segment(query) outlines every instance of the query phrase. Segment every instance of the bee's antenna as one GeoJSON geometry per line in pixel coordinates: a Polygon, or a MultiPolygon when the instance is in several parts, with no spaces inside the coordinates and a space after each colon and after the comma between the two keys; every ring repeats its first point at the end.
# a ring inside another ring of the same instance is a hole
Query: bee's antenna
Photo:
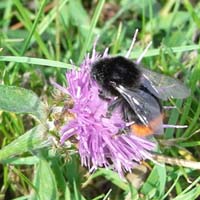
{"type": "Polygon", "coordinates": [[[137,58],[136,64],[139,64],[148,50],[150,47],[152,43],[152,41],[150,42],[149,43],[142,53],[138,59],[137,58]]]}
{"type": "Polygon", "coordinates": [[[167,124],[163,124],[163,128],[187,128],[189,126],[185,125],[173,125],[167,124]]]}
{"type": "Polygon", "coordinates": [[[163,106],[163,109],[168,110],[172,109],[176,109],[178,107],[174,106],[163,106]]]}
{"type": "Polygon", "coordinates": [[[131,45],[128,51],[125,56],[127,58],[129,58],[131,52],[135,43],[138,32],[138,29],[136,29],[136,30],[133,37],[131,45]]]}

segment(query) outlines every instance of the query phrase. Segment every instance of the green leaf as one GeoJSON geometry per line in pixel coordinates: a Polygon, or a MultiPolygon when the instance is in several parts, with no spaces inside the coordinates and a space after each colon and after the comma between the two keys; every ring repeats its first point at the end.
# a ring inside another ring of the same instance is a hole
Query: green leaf
{"type": "Polygon", "coordinates": [[[1,149],[0,152],[0,162],[6,162],[3,160],[7,159],[12,156],[18,155],[25,152],[36,149],[41,148],[48,145],[48,141],[46,135],[47,128],[42,125],[38,125],[21,136],[19,137],[9,144],[1,149]]]}
{"type": "MultiPolygon", "coordinates": [[[[170,48],[171,52],[176,53],[180,53],[189,51],[196,50],[200,49],[200,45],[196,45],[196,44],[194,45],[187,45],[172,47],[168,48],[162,47],[164,48],[153,49],[149,49],[147,53],[143,56],[146,57],[150,57],[159,55],[162,50],[162,53],[167,54],[168,54],[170,48]]],[[[139,57],[143,51],[142,49],[138,50],[133,50],[130,56],[130,58],[135,59],[139,57]]]]}
{"type": "Polygon", "coordinates": [[[149,32],[151,29],[156,30],[168,30],[172,27],[175,27],[180,26],[186,22],[190,17],[188,12],[180,11],[176,12],[178,13],[171,13],[167,15],[162,15],[164,16],[159,15],[156,17],[146,25],[146,28],[149,32]]]}
{"type": "Polygon", "coordinates": [[[37,163],[38,163],[39,160],[38,157],[34,156],[30,156],[28,157],[24,157],[14,158],[16,157],[5,159],[7,160],[4,160],[0,163],[5,164],[20,165],[33,165],[37,163]]]}
{"type": "Polygon", "coordinates": [[[54,200],[58,199],[58,193],[56,185],[56,180],[54,175],[51,169],[49,164],[46,160],[42,159],[41,159],[37,167],[35,181],[35,185],[37,192],[36,196],[32,199],[50,200],[54,200]]]}
{"type": "MultiPolygon", "coordinates": [[[[65,179],[65,173],[66,173],[63,169],[61,164],[59,155],[55,154],[52,158],[51,156],[51,167],[55,177],[56,178],[57,186],[60,196],[60,200],[62,198],[64,198],[67,187],[65,179]]],[[[70,196],[66,199],[69,199],[70,200],[70,196]]],[[[70,194],[69,192],[68,196],[70,194]]],[[[67,196],[67,193],[66,194],[67,196]]]]}
{"type": "Polygon", "coordinates": [[[13,0],[13,2],[20,14],[18,17],[20,17],[20,19],[21,23],[25,26],[29,33],[26,39],[21,48],[20,56],[21,55],[23,55],[30,43],[31,38],[34,36],[36,40],[41,48],[46,57],[50,59],[51,57],[49,53],[48,49],[41,37],[41,36],[37,31],[36,29],[38,24],[40,20],[40,18],[43,12],[43,10],[47,1],[45,0],[42,1],[41,4],[40,8],[37,13],[36,18],[33,24],[32,23],[30,15],[26,7],[25,8],[20,0],[13,0]]]}
{"type": "Polygon", "coordinates": [[[141,191],[144,195],[149,197],[150,199],[154,197],[154,199],[158,199],[164,194],[166,181],[166,170],[165,166],[157,165],[155,165],[152,171],[147,180],[144,184],[141,190],[141,191]]]}
{"type": "Polygon", "coordinates": [[[68,12],[70,16],[71,23],[76,26],[78,26],[81,33],[85,38],[85,39],[87,38],[87,34],[89,27],[90,20],[88,14],[84,8],[80,0],[76,0],[72,1],[69,1],[69,8],[68,12]],[[78,13],[77,11],[78,9],[78,13]]]}
{"type": "Polygon", "coordinates": [[[60,4],[58,6],[58,7],[55,6],[51,8],[51,9],[48,13],[48,14],[44,16],[41,22],[38,26],[38,31],[39,35],[41,35],[45,32],[48,27],[50,27],[50,26],[56,17],[57,12],[60,12],[61,13],[65,11],[66,13],[65,9],[64,11],[65,6],[69,0],[63,0],[56,3],[60,4]]]}
{"type": "Polygon", "coordinates": [[[182,199],[187,200],[193,200],[197,199],[200,195],[200,187],[198,184],[196,187],[192,189],[187,193],[178,195],[175,199],[174,197],[174,200],[184,200],[182,199]]]}
{"type": "Polygon", "coordinates": [[[71,200],[71,194],[68,184],[66,184],[65,195],[65,199],[70,200],[71,200]]]}
{"type": "Polygon", "coordinates": [[[99,18],[105,2],[105,0],[100,0],[97,5],[93,16],[91,22],[87,37],[87,38],[84,43],[83,47],[80,53],[79,62],[81,62],[84,56],[91,45],[92,44],[91,40],[92,42],[93,33],[94,35],[94,30],[96,26],[97,22],[99,18]]]}
{"type": "Polygon", "coordinates": [[[80,184],[75,181],[77,180],[73,180],[73,189],[74,197],[71,199],[78,200],[86,200],[83,195],[82,195],[80,191],[79,186],[77,186],[78,183],[78,185],[80,184]]]}
{"type": "Polygon", "coordinates": [[[92,179],[96,178],[100,176],[104,176],[107,180],[111,181],[112,183],[116,185],[121,189],[125,191],[128,191],[129,187],[123,179],[119,177],[119,175],[115,172],[114,171],[102,168],[101,168],[99,169],[98,169],[95,173],[91,175],[88,179],[92,179]]]}
{"type": "Polygon", "coordinates": [[[28,64],[39,65],[53,67],[69,69],[74,69],[75,67],[74,65],[63,63],[65,62],[62,62],[51,60],[39,58],[26,57],[22,56],[0,56],[0,62],[4,62],[6,61],[11,62],[24,63],[28,64]]]}
{"type": "Polygon", "coordinates": [[[25,200],[30,199],[30,196],[28,195],[26,196],[24,196],[18,197],[12,200],[25,200]]]}
{"type": "Polygon", "coordinates": [[[42,122],[45,122],[47,118],[47,110],[46,106],[42,103],[36,94],[29,90],[22,88],[14,86],[12,86],[0,85],[0,109],[11,112],[20,113],[28,113],[32,115],[42,122]]]}
{"type": "Polygon", "coordinates": [[[193,20],[197,26],[199,29],[200,27],[200,19],[197,12],[196,12],[194,7],[193,9],[193,7],[189,0],[185,0],[184,3],[184,5],[190,14],[193,20]]]}

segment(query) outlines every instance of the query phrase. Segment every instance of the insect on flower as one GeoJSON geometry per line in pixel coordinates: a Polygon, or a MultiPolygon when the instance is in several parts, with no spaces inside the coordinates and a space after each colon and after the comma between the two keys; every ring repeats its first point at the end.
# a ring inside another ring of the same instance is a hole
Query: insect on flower
{"type": "Polygon", "coordinates": [[[95,170],[100,167],[110,168],[118,172],[122,178],[125,172],[130,172],[132,168],[143,160],[148,159],[152,159],[152,153],[157,145],[146,136],[155,133],[163,133],[162,128],[175,127],[174,125],[163,125],[163,109],[160,100],[173,96],[177,98],[185,98],[189,93],[185,86],[172,78],[166,77],[150,71],[144,68],[139,64],[147,49],[142,54],[135,63],[128,59],[133,46],[137,31],[136,31],[132,44],[125,57],[109,57],[107,48],[102,55],[98,54],[95,49],[96,43],[95,41],[92,53],[87,55],[80,66],[79,70],[73,69],[65,74],[68,83],[68,87],[63,87],[56,83],[53,83],[55,87],[72,98],[73,104],[71,107],[64,105],[61,115],[62,121],[62,127],[58,126],[60,135],[60,141],[63,146],[67,141],[75,145],[80,155],[82,165],[89,168],[90,172],[95,170]],[[66,120],[64,114],[68,114],[66,120]]]}
{"type": "MultiPolygon", "coordinates": [[[[154,134],[159,134],[163,132],[163,109],[160,100],[166,100],[170,98],[185,98],[189,95],[189,91],[182,83],[175,79],[149,70],[141,66],[140,62],[143,54],[135,63],[128,59],[129,54],[131,50],[131,48],[125,57],[120,56],[114,57],[101,58],[92,65],[91,75],[93,79],[97,81],[101,88],[99,95],[101,98],[106,100],[110,96],[116,96],[117,98],[113,101],[112,101],[108,107],[108,111],[107,116],[111,116],[113,111],[117,107],[121,107],[122,111],[124,120],[130,124],[130,128],[133,134],[138,136],[143,137],[154,134]]],[[[135,35],[136,38],[137,31],[135,35]]]]}

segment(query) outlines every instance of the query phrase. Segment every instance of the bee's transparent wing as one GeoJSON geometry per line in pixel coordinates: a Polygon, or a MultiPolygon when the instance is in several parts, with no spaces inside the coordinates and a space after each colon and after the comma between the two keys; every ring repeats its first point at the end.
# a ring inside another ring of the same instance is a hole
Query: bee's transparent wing
{"type": "MultiPolygon", "coordinates": [[[[151,95],[143,91],[138,89],[132,90],[126,88],[121,85],[117,85],[119,86],[114,86],[115,88],[123,97],[128,103],[133,110],[137,116],[141,123],[147,126],[156,118],[158,118],[161,114],[161,109],[158,101],[151,95]]],[[[162,119],[161,117],[156,126],[158,126],[155,128],[161,132],[162,132],[163,127],[162,124],[162,119]]]]}
{"type": "Polygon", "coordinates": [[[182,83],[175,79],[158,73],[152,71],[144,68],[141,68],[143,74],[142,75],[142,80],[141,80],[144,87],[146,87],[152,94],[161,99],[166,100],[169,98],[175,98],[182,99],[187,97],[190,93],[189,89],[182,83]]]}

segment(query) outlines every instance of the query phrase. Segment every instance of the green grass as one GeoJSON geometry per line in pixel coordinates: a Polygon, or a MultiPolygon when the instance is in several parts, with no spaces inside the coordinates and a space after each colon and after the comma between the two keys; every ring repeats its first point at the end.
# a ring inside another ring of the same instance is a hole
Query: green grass
{"type": "MultiPolygon", "coordinates": [[[[65,74],[66,70],[78,67],[86,54],[90,52],[95,38],[99,36],[97,51],[102,52],[106,47],[110,47],[110,53],[114,55],[124,55],[130,45],[135,28],[139,28],[139,34],[134,48],[130,57],[136,59],[149,42],[154,41],[142,62],[146,67],[161,73],[180,78],[191,90],[191,95],[185,101],[173,100],[164,104],[169,105],[176,105],[177,109],[170,110],[166,116],[166,123],[188,125],[187,129],[176,130],[174,129],[166,130],[163,135],[154,139],[160,144],[158,151],[164,156],[198,161],[200,156],[199,152],[200,148],[200,58],[199,54],[200,42],[198,35],[200,24],[200,2],[186,0],[182,1],[134,0],[101,0],[97,1],[83,0],[57,0],[53,1],[45,0],[40,1],[16,0],[1,0],[0,5],[0,62],[0,83],[15,88],[21,87],[31,90],[39,96],[43,103],[39,109],[44,110],[42,119],[51,117],[51,109],[55,102],[53,94],[53,87],[50,83],[52,79],[61,84],[66,85],[65,74]],[[105,8],[109,3],[113,9],[113,16],[105,8]],[[69,61],[73,61],[74,65],[69,61]]],[[[27,100],[25,95],[23,102],[19,102],[18,89],[12,92],[16,96],[9,101],[8,107],[4,107],[2,101],[7,103],[7,88],[4,92],[0,92],[1,99],[0,124],[0,144],[4,151],[0,150],[0,160],[1,164],[0,171],[1,178],[0,187],[0,199],[39,199],[43,200],[50,199],[80,199],[84,200],[111,199],[115,200],[128,199],[150,199],[154,200],[175,199],[193,200],[200,196],[200,171],[175,165],[168,165],[146,161],[145,165],[138,166],[137,174],[133,169],[133,177],[127,182],[123,180],[113,170],[100,169],[91,174],[81,166],[79,156],[71,149],[63,149],[56,139],[58,133],[48,132],[46,126],[38,123],[42,120],[34,106],[32,100],[37,99],[36,95],[26,90],[22,90],[30,96],[27,100]],[[49,136],[54,137],[55,142],[46,141],[49,136]],[[24,104],[28,105],[24,110],[17,109],[24,104]],[[139,185],[135,180],[140,177],[139,185]],[[23,113],[31,113],[31,116],[23,113]],[[13,111],[6,112],[2,110],[13,111]]]]}

